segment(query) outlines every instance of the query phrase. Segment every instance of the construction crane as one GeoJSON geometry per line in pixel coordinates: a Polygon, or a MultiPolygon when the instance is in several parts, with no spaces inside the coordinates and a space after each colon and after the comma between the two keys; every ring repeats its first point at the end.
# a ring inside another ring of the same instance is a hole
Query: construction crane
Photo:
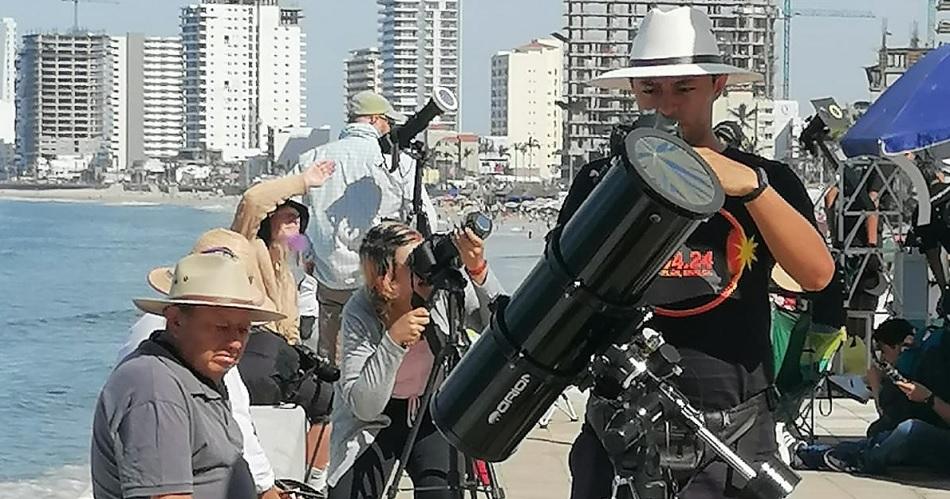
{"type": "Polygon", "coordinates": [[[829,9],[792,9],[792,0],[785,0],[783,11],[779,19],[784,21],[783,58],[783,98],[788,99],[790,95],[790,73],[791,19],[794,17],[820,17],[843,18],[877,18],[872,12],[868,11],[829,9]]]}
{"type": "Polygon", "coordinates": [[[937,26],[937,20],[938,0],[928,0],[927,19],[927,47],[934,47],[935,45],[937,26]]]}
{"type": "Polygon", "coordinates": [[[119,2],[112,0],[63,0],[61,1],[73,3],[73,31],[78,33],[79,29],[79,5],[80,1],[87,3],[117,4],[119,2]]]}

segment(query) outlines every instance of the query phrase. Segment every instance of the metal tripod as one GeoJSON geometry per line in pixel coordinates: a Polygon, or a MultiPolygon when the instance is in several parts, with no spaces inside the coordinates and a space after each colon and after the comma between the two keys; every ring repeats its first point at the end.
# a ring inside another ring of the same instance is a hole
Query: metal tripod
{"type": "MultiPolygon", "coordinates": [[[[464,289],[434,290],[430,305],[439,292],[446,292],[448,302],[448,341],[442,342],[432,325],[426,330],[425,339],[436,356],[421,399],[421,410],[414,420],[395,473],[386,495],[388,499],[394,499],[399,491],[399,484],[422,424],[429,411],[429,405],[436,388],[458,362],[471,343],[463,329],[459,327],[459,321],[464,319],[464,289]]],[[[451,450],[449,471],[447,478],[449,490],[458,490],[460,499],[467,490],[472,499],[476,499],[481,492],[491,499],[505,499],[504,491],[498,484],[497,474],[492,463],[474,460],[456,449],[451,450]]],[[[413,491],[445,490],[445,487],[414,487],[413,491]]]]}

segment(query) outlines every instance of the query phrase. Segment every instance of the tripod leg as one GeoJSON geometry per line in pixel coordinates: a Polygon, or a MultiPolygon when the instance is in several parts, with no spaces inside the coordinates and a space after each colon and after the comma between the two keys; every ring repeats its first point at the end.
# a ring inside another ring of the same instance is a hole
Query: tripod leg
{"type": "Polygon", "coordinates": [[[500,486],[497,472],[493,464],[488,462],[484,462],[488,472],[489,482],[488,494],[491,499],[505,499],[505,490],[500,486]]]}
{"type": "Polygon", "coordinates": [[[567,407],[567,411],[571,422],[578,422],[579,418],[575,410],[571,401],[565,392],[562,396],[566,403],[567,407]]]}
{"type": "Polygon", "coordinates": [[[539,426],[544,429],[546,429],[550,423],[553,417],[554,412],[557,408],[557,404],[553,404],[544,415],[539,422],[539,426]]]}

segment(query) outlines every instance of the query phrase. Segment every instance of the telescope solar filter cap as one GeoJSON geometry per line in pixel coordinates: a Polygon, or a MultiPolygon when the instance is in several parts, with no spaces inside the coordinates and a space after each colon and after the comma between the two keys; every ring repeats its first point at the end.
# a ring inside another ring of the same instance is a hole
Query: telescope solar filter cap
{"type": "Polygon", "coordinates": [[[432,98],[441,111],[446,112],[453,112],[457,110],[460,105],[456,96],[449,88],[443,87],[435,87],[432,98]]]}
{"type": "Polygon", "coordinates": [[[708,164],[683,140],[671,134],[650,128],[638,128],[629,133],[624,140],[623,156],[628,165],[640,177],[646,189],[653,192],[666,205],[680,214],[695,219],[703,219],[715,214],[724,204],[725,194],[716,175],[708,164]]]}

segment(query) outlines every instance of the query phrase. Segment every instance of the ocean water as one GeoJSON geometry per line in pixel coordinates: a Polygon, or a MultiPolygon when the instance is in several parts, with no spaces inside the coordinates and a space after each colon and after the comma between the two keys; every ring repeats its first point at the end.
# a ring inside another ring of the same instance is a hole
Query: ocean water
{"type": "MultiPolygon", "coordinates": [[[[0,498],[24,498],[75,499],[88,485],[88,452],[92,411],[98,392],[114,363],[117,350],[138,315],[129,299],[152,294],[144,276],[154,266],[173,264],[205,229],[230,225],[231,213],[223,210],[151,205],[105,205],[82,203],[0,201],[0,427],[0,498]]],[[[544,246],[541,233],[511,223],[498,227],[487,243],[490,264],[508,291],[512,293],[534,265],[544,246]]]]}

